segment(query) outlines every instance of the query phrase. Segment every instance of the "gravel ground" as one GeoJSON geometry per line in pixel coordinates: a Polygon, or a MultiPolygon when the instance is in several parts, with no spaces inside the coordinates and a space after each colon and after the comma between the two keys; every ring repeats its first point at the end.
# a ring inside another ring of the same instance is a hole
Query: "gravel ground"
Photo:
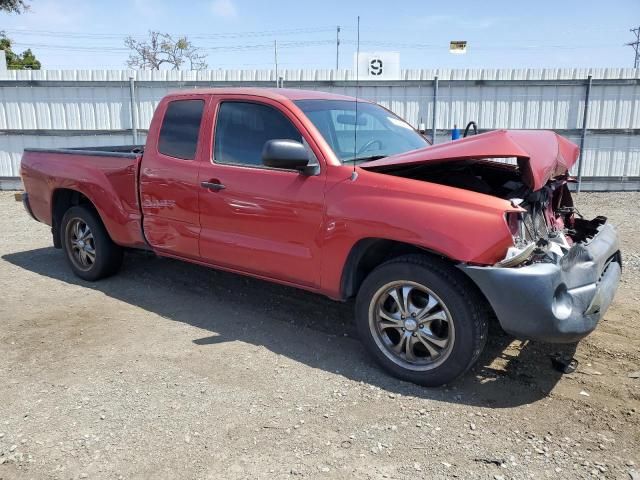
{"type": "Polygon", "coordinates": [[[576,346],[555,346],[514,341],[493,327],[490,342],[476,369],[451,386],[430,390],[391,379],[370,362],[357,340],[350,320],[353,306],[292,289],[140,253],[128,255],[120,275],[94,284],[72,277],[59,251],[52,248],[47,226],[31,221],[9,192],[0,195],[0,320],[0,479],[17,478],[345,478],[593,478],[640,479],[640,380],[632,374],[640,370],[640,193],[580,194],[576,202],[585,215],[605,214],[620,227],[625,265],[619,296],[596,332],[576,346]],[[561,375],[551,367],[550,356],[557,352],[574,355],[580,362],[575,374],[561,375]]]}

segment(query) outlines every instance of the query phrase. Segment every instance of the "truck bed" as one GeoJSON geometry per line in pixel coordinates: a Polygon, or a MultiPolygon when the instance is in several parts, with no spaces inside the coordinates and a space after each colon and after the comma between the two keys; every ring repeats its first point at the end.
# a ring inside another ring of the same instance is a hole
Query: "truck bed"
{"type": "Polygon", "coordinates": [[[139,247],[145,245],[141,225],[141,212],[138,193],[137,179],[143,146],[132,145],[59,149],[25,149],[21,165],[21,174],[25,189],[29,194],[29,204],[36,219],[51,226],[56,230],[56,213],[53,208],[57,195],[65,195],[68,191],[78,192],[95,206],[114,242],[124,246],[139,247]]]}

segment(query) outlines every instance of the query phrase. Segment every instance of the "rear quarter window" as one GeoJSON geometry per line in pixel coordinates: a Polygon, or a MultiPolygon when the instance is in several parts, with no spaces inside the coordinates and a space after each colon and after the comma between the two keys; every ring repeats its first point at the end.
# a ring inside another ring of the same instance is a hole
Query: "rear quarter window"
{"type": "Polygon", "coordinates": [[[197,147],[199,133],[205,101],[197,99],[192,100],[176,100],[169,103],[165,113],[159,136],[158,145],[158,151],[164,155],[187,160],[194,160],[197,147]]]}

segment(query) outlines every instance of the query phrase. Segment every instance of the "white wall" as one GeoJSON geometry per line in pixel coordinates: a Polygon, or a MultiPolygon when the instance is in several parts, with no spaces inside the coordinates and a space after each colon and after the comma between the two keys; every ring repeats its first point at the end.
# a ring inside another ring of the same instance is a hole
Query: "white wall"
{"type": "MultiPolygon", "coordinates": [[[[640,176],[640,69],[607,69],[402,70],[402,81],[361,82],[356,88],[352,72],[345,70],[287,70],[278,72],[284,77],[285,87],[313,89],[353,95],[380,103],[406,119],[415,126],[422,122],[431,130],[434,101],[434,76],[439,78],[437,121],[438,130],[449,130],[456,124],[461,128],[468,120],[475,120],[481,129],[510,128],[554,129],[578,142],[584,111],[585,80],[590,73],[593,79],[587,126],[590,130],[585,145],[584,176],[640,176]]],[[[156,103],[168,92],[176,89],[212,86],[274,86],[276,73],[271,70],[254,70],[189,72],[161,71],[67,70],[9,71],[0,72],[0,176],[17,176],[21,151],[26,147],[67,147],[131,143],[131,110],[129,78],[134,77],[136,85],[138,127],[143,130],[148,128],[156,103]]]]}

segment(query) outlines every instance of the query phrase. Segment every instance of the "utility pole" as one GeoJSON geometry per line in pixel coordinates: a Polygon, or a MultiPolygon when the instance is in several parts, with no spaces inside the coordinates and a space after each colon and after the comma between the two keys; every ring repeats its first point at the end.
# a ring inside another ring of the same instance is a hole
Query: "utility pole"
{"type": "Polygon", "coordinates": [[[629,30],[636,36],[636,40],[634,42],[630,42],[624,45],[633,47],[635,51],[634,64],[634,68],[640,67],[640,27],[635,28],[629,30]]]}
{"type": "Polygon", "coordinates": [[[339,55],[340,37],[340,33],[341,29],[340,26],[337,26],[336,35],[336,72],[339,68],[339,55]]]}
{"type": "Polygon", "coordinates": [[[133,141],[133,145],[138,145],[138,136],[137,125],[138,115],[136,98],[135,89],[135,81],[134,77],[129,77],[130,95],[130,112],[133,141]]]}
{"type": "Polygon", "coordinates": [[[586,136],[588,117],[589,105],[590,93],[592,85],[592,76],[593,75],[589,74],[587,79],[585,95],[585,103],[583,113],[582,130],[580,144],[580,150],[578,162],[577,192],[580,193],[582,185],[583,160],[585,140],[586,136]]]}
{"type": "Polygon", "coordinates": [[[279,82],[278,61],[278,55],[277,44],[277,40],[274,40],[274,54],[275,70],[276,84],[276,88],[279,88],[279,82]]]}

